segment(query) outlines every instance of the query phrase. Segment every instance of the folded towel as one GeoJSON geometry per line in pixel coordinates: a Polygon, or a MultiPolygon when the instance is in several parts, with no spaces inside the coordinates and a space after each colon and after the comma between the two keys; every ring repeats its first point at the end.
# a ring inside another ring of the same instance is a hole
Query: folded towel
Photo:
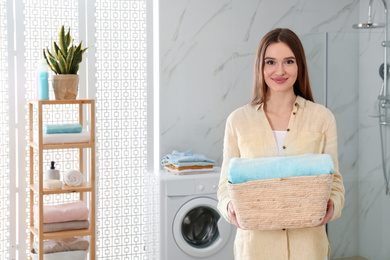
{"type": "MultiPolygon", "coordinates": [[[[89,246],[89,241],[83,239],[79,237],[74,237],[74,238],[52,239],[43,241],[43,248],[44,254],[69,251],[88,250],[89,246]]],[[[33,246],[34,249],[38,254],[39,250],[39,245],[37,241],[34,241],[33,246]]]]}
{"type": "MultiPolygon", "coordinates": [[[[90,135],[89,131],[85,130],[82,130],[81,133],[72,133],[52,134],[43,134],[43,144],[56,144],[75,143],[85,143],[90,141],[90,135]]],[[[38,138],[37,132],[35,132],[34,135],[34,141],[37,142],[38,138]]]]}
{"type": "Polygon", "coordinates": [[[210,166],[214,166],[217,164],[214,162],[172,162],[168,160],[163,159],[161,163],[164,167],[165,166],[171,165],[178,168],[185,167],[197,167],[210,166]]]}
{"type": "Polygon", "coordinates": [[[186,169],[180,170],[171,168],[171,167],[166,166],[162,167],[168,172],[172,172],[174,174],[186,174],[201,173],[214,172],[214,168],[203,168],[197,169],[186,169]]]}
{"type": "Polygon", "coordinates": [[[79,133],[82,131],[82,127],[81,125],[77,123],[72,123],[74,124],[43,124],[43,133],[46,134],[50,134],[69,133],[79,133]]]}
{"type": "Polygon", "coordinates": [[[63,179],[66,185],[67,184],[69,186],[80,186],[83,182],[83,174],[80,172],[76,170],[68,170],[64,175],[63,179]]]}
{"type": "MultiPolygon", "coordinates": [[[[50,223],[63,222],[81,220],[87,220],[89,215],[89,211],[86,205],[81,201],[77,201],[77,202],[61,204],[57,205],[44,205],[43,210],[43,223],[50,223]]],[[[34,220],[37,221],[39,220],[39,210],[38,205],[34,205],[34,220]]]]}
{"type": "MultiPolygon", "coordinates": [[[[43,224],[43,232],[49,233],[50,232],[55,232],[60,231],[71,230],[88,229],[90,224],[88,220],[83,220],[85,221],[73,221],[65,222],[49,223],[43,224]]],[[[38,229],[39,225],[35,220],[34,222],[34,226],[38,229]]]]}
{"type": "Polygon", "coordinates": [[[185,152],[179,152],[174,150],[172,153],[164,156],[161,163],[163,165],[167,165],[171,164],[177,167],[181,167],[185,165],[179,165],[183,163],[187,164],[184,166],[196,165],[201,166],[210,165],[214,165],[217,163],[213,160],[208,158],[204,155],[196,153],[194,153],[190,150],[189,150],[185,152]]]}
{"type": "Polygon", "coordinates": [[[280,178],[303,176],[309,176],[325,174],[332,174],[334,169],[333,161],[331,156],[327,154],[307,154],[303,155],[295,156],[275,157],[255,158],[233,158],[230,162],[228,182],[235,184],[242,183],[249,181],[265,179],[280,178]]]}

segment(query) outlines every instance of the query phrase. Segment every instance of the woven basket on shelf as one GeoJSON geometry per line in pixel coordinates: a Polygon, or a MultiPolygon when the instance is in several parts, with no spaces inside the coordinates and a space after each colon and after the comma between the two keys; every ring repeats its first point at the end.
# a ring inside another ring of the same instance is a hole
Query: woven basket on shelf
{"type": "Polygon", "coordinates": [[[313,227],[322,223],[325,215],[333,181],[333,174],[321,174],[323,175],[281,178],[250,181],[239,184],[234,184],[228,183],[228,191],[235,210],[237,219],[241,228],[248,230],[274,230],[288,228],[294,228],[313,227]]]}

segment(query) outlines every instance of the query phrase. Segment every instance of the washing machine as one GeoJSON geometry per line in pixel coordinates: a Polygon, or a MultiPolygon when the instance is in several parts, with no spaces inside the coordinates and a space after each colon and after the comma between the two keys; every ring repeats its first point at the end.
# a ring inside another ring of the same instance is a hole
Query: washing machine
{"type": "Polygon", "coordinates": [[[236,227],[228,222],[222,217],[217,209],[217,192],[220,173],[218,167],[216,172],[182,175],[176,175],[163,170],[159,172],[160,186],[160,260],[234,260],[233,244],[236,231],[236,227]]]}

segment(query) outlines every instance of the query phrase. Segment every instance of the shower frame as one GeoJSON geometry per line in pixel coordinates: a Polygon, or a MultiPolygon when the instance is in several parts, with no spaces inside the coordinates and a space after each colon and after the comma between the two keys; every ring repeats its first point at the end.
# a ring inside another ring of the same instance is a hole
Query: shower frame
{"type": "MultiPolygon", "coordinates": [[[[389,180],[390,176],[386,172],[386,149],[385,145],[386,141],[386,126],[390,125],[390,95],[388,95],[388,79],[389,73],[388,69],[389,65],[387,62],[387,48],[390,47],[390,42],[388,39],[388,10],[386,0],[382,0],[385,16],[385,23],[373,23],[372,18],[372,4],[373,0],[370,0],[368,10],[368,19],[367,23],[356,24],[352,26],[355,29],[365,29],[384,28],[384,40],[380,43],[384,50],[383,59],[383,83],[382,87],[378,96],[379,125],[381,144],[382,166],[383,173],[385,181],[385,191],[387,196],[389,193],[389,180]]],[[[380,76],[382,73],[382,68],[380,68],[380,76]]]]}

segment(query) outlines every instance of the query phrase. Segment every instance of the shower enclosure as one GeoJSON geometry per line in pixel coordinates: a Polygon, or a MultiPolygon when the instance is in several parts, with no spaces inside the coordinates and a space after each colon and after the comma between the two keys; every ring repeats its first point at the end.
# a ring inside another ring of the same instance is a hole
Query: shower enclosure
{"type": "Polygon", "coordinates": [[[384,40],[380,43],[383,48],[383,62],[379,69],[379,74],[383,81],[378,97],[377,108],[378,109],[374,115],[379,118],[379,126],[381,142],[381,149],[382,167],[385,184],[385,192],[387,196],[389,193],[389,172],[387,171],[386,162],[387,153],[385,144],[386,142],[386,131],[385,127],[390,124],[390,111],[388,111],[390,107],[390,100],[388,92],[388,87],[389,65],[387,62],[387,48],[390,47],[390,43],[387,36],[388,34],[388,12],[386,0],[382,0],[385,20],[384,23],[374,23],[372,15],[372,4],[373,0],[370,0],[368,8],[368,19],[366,23],[353,24],[355,25],[351,26],[355,29],[383,29],[384,40]]]}
{"type": "Polygon", "coordinates": [[[390,214],[390,196],[386,194],[386,187],[383,176],[383,160],[386,164],[387,172],[389,171],[389,158],[385,151],[382,161],[381,144],[386,151],[390,141],[380,137],[380,128],[382,128],[384,138],[390,132],[389,127],[378,124],[379,107],[382,100],[378,99],[378,94],[381,90],[383,81],[378,72],[379,68],[384,60],[381,44],[384,39],[383,29],[367,30],[354,30],[351,25],[350,32],[334,32],[300,35],[305,49],[308,63],[311,84],[315,101],[325,105],[333,112],[336,118],[338,130],[338,144],[339,166],[345,187],[345,203],[341,218],[335,221],[330,222],[328,226],[328,233],[331,249],[331,258],[349,257],[359,255],[368,259],[390,259],[390,249],[387,244],[390,239],[390,226],[387,221],[390,214]]]}

